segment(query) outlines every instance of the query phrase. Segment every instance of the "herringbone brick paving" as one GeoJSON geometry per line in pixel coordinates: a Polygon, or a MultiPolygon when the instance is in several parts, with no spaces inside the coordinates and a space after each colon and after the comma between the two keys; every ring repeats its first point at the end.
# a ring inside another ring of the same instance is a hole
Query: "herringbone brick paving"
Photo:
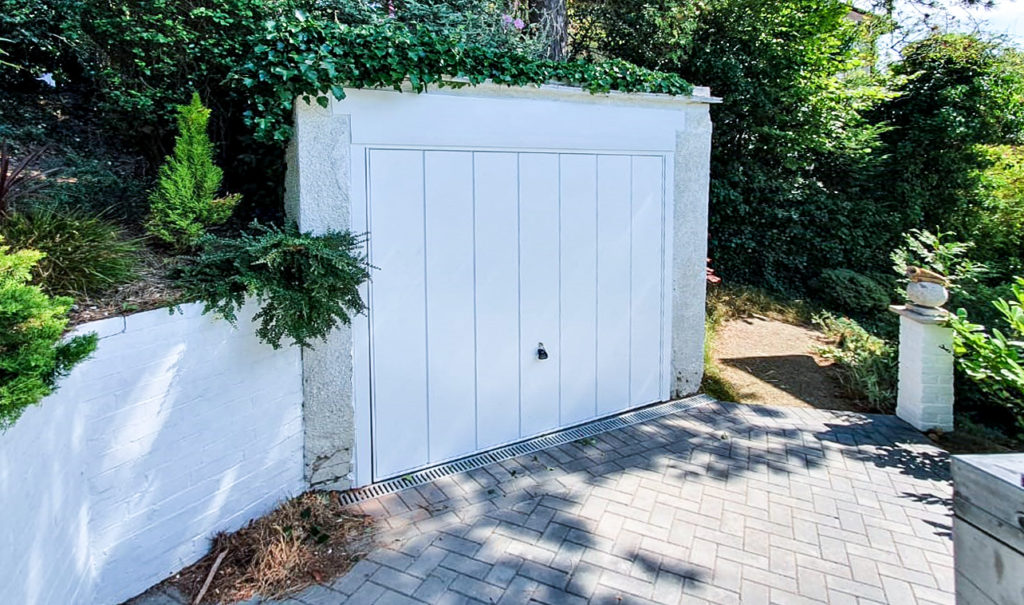
{"type": "Polygon", "coordinates": [[[380,536],[379,546],[336,583],[302,593],[291,603],[309,605],[343,603],[585,603],[891,603],[900,605],[953,602],[952,544],[950,537],[950,487],[945,453],[895,417],[786,408],[714,404],[456,476],[360,505],[389,529],[380,536]]]}
{"type": "Polygon", "coordinates": [[[919,604],[953,603],[952,543],[950,536],[950,487],[946,454],[896,417],[717,403],[459,475],[358,505],[384,528],[368,556],[330,586],[317,586],[288,601],[292,605],[319,605],[343,603],[744,603],[919,604]]]}

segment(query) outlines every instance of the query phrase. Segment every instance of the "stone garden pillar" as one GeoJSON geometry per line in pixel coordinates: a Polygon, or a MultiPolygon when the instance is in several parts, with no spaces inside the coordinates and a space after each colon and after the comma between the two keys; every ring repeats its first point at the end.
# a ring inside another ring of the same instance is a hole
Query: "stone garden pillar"
{"type": "Polygon", "coordinates": [[[940,307],[949,298],[944,284],[930,281],[919,281],[921,274],[935,275],[912,266],[908,271],[912,281],[908,286],[907,295],[911,302],[905,306],[894,306],[890,309],[900,316],[899,349],[899,372],[897,406],[896,414],[920,431],[935,429],[950,431],[954,428],[953,413],[954,398],[953,381],[953,330],[946,325],[948,312],[940,307]]]}
{"type": "Polygon", "coordinates": [[[953,430],[953,405],[954,401],[953,380],[952,330],[945,325],[945,318],[922,315],[907,307],[893,307],[894,311],[900,315],[899,352],[899,376],[896,414],[922,432],[936,428],[946,431],[953,430]]]}

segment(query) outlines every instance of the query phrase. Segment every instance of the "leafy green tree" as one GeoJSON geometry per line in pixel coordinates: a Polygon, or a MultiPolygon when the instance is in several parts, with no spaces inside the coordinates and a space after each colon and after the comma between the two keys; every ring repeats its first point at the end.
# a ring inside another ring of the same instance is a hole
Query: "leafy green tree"
{"type": "MultiPolygon", "coordinates": [[[[999,232],[998,240],[1005,245],[1007,238],[987,214],[996,208],[985,208],[984,171],[999,161],[986,146],[1019,144],[1024,138],[1024,53],[972,35],[940,33],[910,45],[904,51],[904,60],[892,66],[894,95],[879,106],[873,117],[890,125],[883,137],[884,169],[878,183],[880,193],[891,200],[894,216],[909,228],[936,225],[955,232],[960,239],[976,241],[979,255],[990,261],[999,255],[986,253],[985,248],[999,232]]],[[[1016,256],[1019,263],[1024,251],[1002,250],[1016,256]]],[[[1000,219],[1021,220],[1021,216],[1000,219]]]]}
{"type": "Polygon", "coordinates": [[[886,203],[872,195],[879,168],[877,150],[880,126],[863,119],[863,111],[884,95],[865,68],[873,58],[871,43],[878,30],[851,22],[848,3],[831,0],[575,0],[572,13],[579,26],[572,50],[578,56],[615,56],[644,66],[677,73],[694,84],[706,85],[724,101],[711,109],[714,124],[711,170],[710,249],[719,273],[727,280],[757,284],[777,290],[799,291],[825,268],[849,267],[862,272],[881,269],[899,231],[888,226],[886,203]]]}
{"type": "Polygon", "coordinates": [[[25,408],[36,403],[55,389],[57,380],[76,364],[90,355],[96,346],[97,338],[95,334],[74,337],[64,342],[62,338],[68,322],[67,313],[73,303],[69,297],[49,297],[36,286],[29,285],[33,266],[43,257],[42,253],[31,250],[10,252],[8,246],[0,246],[0,429],[6,429],[18,419],[25,408]]]}
{"type": "Polygon", "coordinates": [[[173,153],[160,168],[157,185],[150,198],[150,217],[146,224],[149,233],[180,249],[187,249],[194,246],[210,226],[225,223],[242,196],[236,195],[218,196],[224,173],[214,162],[214,148],[207,132],[210,110],[202,105],[198,93],[194,93],[190,104],[180,106],[178,119],[179,131],[173,153]]]}
{"type": "Polygon", "coordinates": [[[1005,274],[1021,274],[1024,270],[1024,146],[997,145],[983,147],[981,151],[988,166],[980,170],[978,176],[980,186],[976,201],[964,208],[959,224],[962,229],[977,245],[976,256],[1005,274]]]}

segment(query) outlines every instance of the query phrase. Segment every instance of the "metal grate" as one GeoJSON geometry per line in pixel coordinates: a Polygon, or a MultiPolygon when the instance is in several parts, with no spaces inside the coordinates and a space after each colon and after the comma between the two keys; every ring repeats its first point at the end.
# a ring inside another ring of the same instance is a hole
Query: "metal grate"
{"type": "Polygon", "coordinates": [[[340,493],[340,499],[343,504],[352,504],[432,482],[443,477],[464,472],[559,445],[586,438],[679,412],[707,403],[713,403],[714,399],[705,395],[697,395],[683,399],[653,405],[540,436],[421,470],[403,476],[340,493]]]}

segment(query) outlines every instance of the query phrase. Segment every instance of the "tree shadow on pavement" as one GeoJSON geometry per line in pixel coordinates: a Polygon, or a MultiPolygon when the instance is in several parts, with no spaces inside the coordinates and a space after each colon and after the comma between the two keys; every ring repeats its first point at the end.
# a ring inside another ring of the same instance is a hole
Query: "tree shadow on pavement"
{"type": "MultiPolygon", "coordinates": [[[[865,527],[879,527],[893,536],[904,530],[907,540],[943,540],[949,505],[948,456],[899,419],[891,416],[714,403],[452,476],[357,505],[360,511],[380,519],[379,546],[339,584],[355,592],[367,590],[365,581],[380,586],[391,573],[401,573],[421,581],[408,595],[424,599],[424,588],[495,602],[513,590],[555,602],[605,598],[636,602],[676,602],[685,597],[737,603],[742,591],[740,567],[752,578],[760,569],[766,580],[799,595],[797,580],[775,568],[778,545],[787,545],[798,565],[827,557],[822,536],[850,540],[866,553],[874,549],[891,558],[893,552],[865,527]]],[[[937,553],[947,547],[936,542],[937,553]]]]}

